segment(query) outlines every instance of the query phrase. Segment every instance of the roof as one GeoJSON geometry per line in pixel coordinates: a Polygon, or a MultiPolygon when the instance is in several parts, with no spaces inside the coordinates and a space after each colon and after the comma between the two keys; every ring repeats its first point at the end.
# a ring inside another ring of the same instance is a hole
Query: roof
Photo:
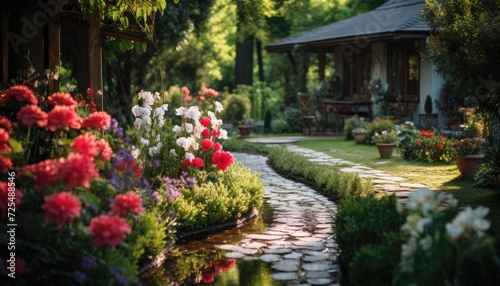
{"type": "Polygon", "coordinates": [[[422,16],[421,11],[425,6],[425,0],[390,0],[370,12],[320,27],[298,34],[287,37],[269,44],[265,47],[268,52],[282,52],[289,51],[297,44],[307,44],[311,47],[317,47],[331,45],[338,45],[344,42],[356,40],[361,41],[392,38],[425,35],[429,34],[429,26],[422,16]]]}

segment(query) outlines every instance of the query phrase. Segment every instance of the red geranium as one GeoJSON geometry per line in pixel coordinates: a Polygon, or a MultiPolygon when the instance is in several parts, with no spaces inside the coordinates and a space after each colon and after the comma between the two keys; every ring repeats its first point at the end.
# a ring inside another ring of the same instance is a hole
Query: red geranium
{"type": "Polygon", "coordinates": [[[44,191],[47,186],[53,186],[56,184],[59,164],[59,161],[55,159],[47,159],[47,160],[34,164],[26,166],[21,173],[22,174],[26,173],[30,173],[34,176],[35,184],[35,191],[40,192],[44,191]]]}
{"type": "MultiPolygon", "coordinates": [[[[6,214],[8,203],[12,202],[11,201],[7,199],[9,198],[8,193],[8,189],[9,187],[8,182],[1,182],[0,180],[0,214],[2,218],[3,218],[6,214]]],[[[18,189],[15,189],[15,193],[14,200],[15,207],[18,207],[21,203],[23,195],[18,189]]]]}
{"type": "Polygon", "coordinates": [[[10,134],[12,131],[13,124],[12,123],[7,117],[1,116],[0,117],[0,128],[6,129],[5,130],[6,132],[10,134]]]}
{"type": "Polygon", "coordinates": [[[145,212],[139,195],[131,191],[126,194],[121,194],[116,196],[113,203],[111,205],[112,212],[122,217],[126,217],[129,212],[137,214],[141,214],[145,212]]]}
{"type": "Polygon", "coordinates": [[[64,106],[68,106],[74,108],[76,107],[77,103],[77,101],[68,93],[64,93],[58,92],[53,94],[46,99],[48,99],[47,101],[50,105],[55,106],[59,105],[64,106]]]}
{"type": "Polygon", "coordinates": [[[203,160],[201,158],[197,157],[195,157],[192,161],[192,165],[198,168],[202,168],[204,164],[203,160]]]}
{"type": "Polygon", "coordinates": [[[101,112],[95,112],[83,119],[82,128],[101,130],[105,130],[109,129],[111,122],[111,116],[107,113],[103,111],[99,111],[101,112]]]}
{"type": "Polygon", "coordinates": [[[188,159],[186,159],[183,161],[183,165],[186,167],[192,166],[193,164],[192,160],[188,159]]]}
{"type": "Polygon", "coordinates": [[[206,128],[201,132],[201,136],[204,137],[208,137],[210,136],[210,132],[208,128],[206,128]]]}
{"type": "Polygon", "coordinates": [[[209,139],[203,139],[201,142],[202,148],[206,151],[207,151],[213,148],[214,146],[214,142],[209,139]]]}
{"type": "Polygon", "coordinates": [[[100,139],[100,140],[96,142],[97,149],[99,150],[99,154],[98,159],[99,159],[106,162],[106,161],[110,160],[113,153],[113,151],[109,144],[103,139],[100,139]]]}
{"type": "Polygon", "coordinates": [[[85,133],[75,138],[75,140],[71,143],[70,147],[78,153],[86,156],[93,157],[97,156],[99,153],[99,151],[96,144],[96,138],[93,134],[85,133]]]}
{"type": "Polygon", "coordinates": [[[55,131],[59,129],[65,129],[67,132],[71,128],[76,129],[80,129],[82,120],[75,111],[74,108],[67,106],[63,106],[59,105],[54,107],[54,109],[48,113],[48,119],[46,129],[51,131],[55,131]]]}
{"type": "Polygon", "coordinates": [[[215,148],[214,146],[215,151],[218,151],[223,149],[223,146],[218,142],[215,143],[215,148]]]}
{"type": "Polygon", "coordinates": [[[89,224],[88,231],[93,234],[92,243],[96,246],[115,246],[120,245],[123,241],[126,235],[131,234],[131,228],[129,224],[123,219],[119,217],[104,215],[104,214],[93,218],[89,224]]]}
{"type": "Polygon", "coordinates": [[[211,125],[211,121],[209,117],[207,117],[205,116],[201,118],[200,122],[203,126],[208,127],[211,125]]]}
{"type": "Polygon", "coordinates": [[[3,93],[0,96],[0,104],[1,106],[5,106],[7,102],[8,102],[13,99],[14,99],[19,102],[27,102],[28,104],[32,104],[37,105],[38,101],[31,89],[25,86],[21,85],[16,85],[7,90],[3,93]]]}
{"type": "Polygon", "coordinates": [[[74,219],[80,216],[81,206],[80,200],[75,196],[68,192],[62,192],[53,194],[44,198],[45,203],[42,205],[42,209],[45,210],[45,224],[56,224],[59,228],[66,223],[70,223],[74,221],[74,219]]]}
{"type": "Polygon", "coordinates": [[[224,171],[234,163],[234,157],[230,152],[222,151],[224,150],[220,150],[215,152],[212,158],[212,163],[216,165],[217,170],[221,170],[224,171]]]}
{"type": "Polygon", "coordinates": [[[41,127],[45,127],[47,123],[47,119],[48,117],[47,113],[43,112],[38,105],[26,105],[20,109],[16,116],[24,125],[29,126],[30,126],[36,123],[37,125],[41,127]]]}
{"type": "Polygon", "coordinates": [[[61,159],[60,161],[59,176],[65,184],[68,190],[73,190],[75,187],[82,186],[86,188],[90,187],[90,181],[98,177],[99,176],[98,169],[92,158],[78,153],[72,153],[68,155],[67,159],[61,159]]]}

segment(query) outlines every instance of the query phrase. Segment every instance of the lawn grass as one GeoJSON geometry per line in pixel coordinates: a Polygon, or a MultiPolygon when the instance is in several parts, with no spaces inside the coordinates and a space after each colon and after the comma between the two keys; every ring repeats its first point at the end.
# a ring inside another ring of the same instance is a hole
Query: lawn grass
{"type": "Polygon", "coordinates": [[[357,144],[352,140],[346,140],[342,138],[336,139],[326,139],[302,141],[295,144],[301,147],[308,148],[325,153],[333,157],[350,161],[381,170],[395,176],[400,176],[407,179],[405,182],[426,184],[430,189],[437,191],[446,191],[452,193],[459,201],[461,206],[467,206],[476,207],[480,205],[490,208],[490,212],[487,217],[491,222],[491,234],[497,238],[497,245],[500,240],[500,193],[487,188],[474,186],[474,180],[462,178],[455,164],[435,164],[405,161],[401,157],[396,149],[391,158],[384,159],[380,158],[376,146],[364,144],[357,144]]]}

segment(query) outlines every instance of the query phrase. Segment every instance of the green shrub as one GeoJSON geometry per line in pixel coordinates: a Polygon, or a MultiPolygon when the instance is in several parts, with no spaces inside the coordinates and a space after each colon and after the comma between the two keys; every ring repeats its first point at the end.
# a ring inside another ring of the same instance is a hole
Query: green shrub
{"type": "Polygon", "coordinates": [[[340,203],[335,222],[335,232],[337,237],[337,241],[341,250],[339,261],[346,268],[363,245],[380,244],[387,233],[398,231],[404,222],[404,217],[396,210],[396,202],[397,200],[395,196],[385,196],[378,199],[371,196],[364,198],[358,199],[350,197],[347,198],[340,203]]]}
{"type": "Polygon", "coordinates": [[[228,94],[222,104],[224,108],[222,115],[223,121],[227,123],[232,123],[236,125],[240,124],[244,118],[250,117],[250,113],[251,105],[250,100],[246,96],[237,94],[228,94]]]}
{"type": "Polygon", "coordinates": [[[274,133],[282,133],[288,130],[289,128],[289,126],[286,120],[281,118],[279,118],[271,121],[271,129],[273,132],[274,133]]]}
{"type": "Polygon", "coordinates": [[[294,133],[295,132],[302,132],[302,115],[299,109],[297,108],[291,107],[287,107],[284,111],[284,118],[288,125],[288,132],[294,133]]]}
{"type": "Polygon", "coordinates": [[[395,126],[394,122],[389,119],[383,118],[376,118],[368,124],[367,131],[367,142],[373,144],[375,144],[373,143],[371,138],[377,133],[381,134],[383,130],[384,131],[390,132],[394,130],[395,130],[395,126]]]}
{"type": "Polygon", "coordinates": [[[401,246],[404,241],[399,233],[395,232],[391,232],[383,236],[381,244],[371,244],[363,245],[355,254],[349,266],[349,281],[354,285],[376,286],[381,285],[390,285],[392,280],[394,271],[399,264],[401,253],[401,246]]]}
{"type": "Polygon", "coordinates": [[[345,139],[350,140],[354,138],[352,134],[352,131],[357,128],[361,127],[367,129],[368,123],[364,119],[359,117],[358,115],[355,115],[350,118],[348,118],[345,122],[344,129],[344,133],[345,139]]]}
{"type": "Polygon", "coordinates": [[[453,141],[442,136],[437,136],[434,132],[422,130],[416,138],[408,138],[400,143],[401,156],[406,160],[412,161],[431,162],[455,162],[456,151],[453,147],[453,141]]]}

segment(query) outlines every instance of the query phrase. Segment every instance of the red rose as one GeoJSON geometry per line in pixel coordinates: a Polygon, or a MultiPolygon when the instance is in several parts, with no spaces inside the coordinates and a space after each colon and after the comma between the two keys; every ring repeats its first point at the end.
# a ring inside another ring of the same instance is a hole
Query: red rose
{"type": "Polygon", "coordinates": [[[26,105],[20,109],[16,116],[22,123],[23,124],[27,126],[30,126],[36,123],[37,125],[41,127],[45,127],[47,123],[47,117],[48,117],[47,113],[43,112],[38,105],[26,105]]]}
{"type": "Polygon", "coordinates": [[[60,129],[65,129],[67,132],[70,128],[77,129],[81,129],[81,122],[82,120],[75,112],[74,108],[67,106],[63,106],[59,105],[54,107],[54,109],[48,113],[48,119],[46,129],[53,131],[60,129]]]}
{"type": "Polygon", "coordinates": [[[201,118],[200,122],[203,126],[207,127],[211,126],[211,121],[209,117],[204,116],[204,117],[201,118]]]}
{"type": "Polygon", "coordinates": [[[81,206],[80,200],[75,196],[68,192],[62,192],[53,194],[44,198],[45,203],[42,205],[42,209],[45,210],[45,224],[56,224],[59,228],[66,223],[70,223],[74,221],[75,218],[80,216],[81,206]]]}
{"type": "Polygon", "coordinates": [[[33,93],[28,87],[21,85],[16,85],[5,91],[0,96],[0,104],[1,106],[5,106],[7,102],[8,102],[13,99],[14,99],[19,102],[27,102],[28,104],[32,104],[36,105],[38,104],[38,100],[37,99],[33,93]]]}
{"type": "Polygon", "coordinates": [[[123,241],[126,235],[131,233],[131,228],[129,224],[123,219],[119,217],[110,216],[106,215],[100,215],[91,219],[88,229],[89,232],[93,234],[92,243],[96,246],[115,246],[120,245],[123,241]]]}
{"type": "Polygon", "coordinates": [[[86,156],[93,157],[97,156],[99,153],[99,151],[96,145],[96,138],[93,134],[86,133],[79,136],[71,143],[70,147],[78,153],[86,156]]]}
{"type": "Polygon", "coordinates": [[[92,129],[99,130],[105,130],[109,129],[111,122],[111,116],[107,113],[103,111],[99,111],[101,112],[95,112],[83,119],[82,128],[92,129]]]}
{"type": "Polygon", "coordinates": [[[221,170],[224,171],[234,163],[234,156],[229,152],[218,150],[220,151],[216,151],[212,157],[212,163],[216,165],[217,170],[221,170]]]}
{"type": "Polygon", "coordinates": [[[139,195],[131,191],[126,194],[121,194],[116,196],[114,201],[111,207],[113,213],[117,214],[122,217],[126,217],[129,212],[133,213],[138,214],[144,213],[144,209],[139,195]]]}
{"type": "MultiPolygon", "coordinates": [[[[8,182],[1,182],[0,180],[0,217],[3,219],[6,214],[8,203],[12,201],[9,200],[9,194],[8,189],[9,187],[8,182]]],[[[15,207],[17,207],[21,204],[23,196],[23,194],[17,189],[15,189],[14,201],[15,207]]]]}
{"type": "Polygon", "coordinates": [[[48,99],[47,101],[50,105],[55,106],[59,105],[62,106],[68,106],[73,108],[76,107],[77,103],[69,93],[64,93],[58,92],[53,94],[46,99],[48,99]]]}
{"type": "Polygon", "coordinates": [[[214,146],[214,142],[209,139],[203,139],[201,143],[202,147],[205,151],[207,151],[213,148],[214,146]]]}
{"type": "Polygon", "coordinates": [[[60,161],[59,176],[65,184],[68,190],[73,190],[75,187],[82,186],[86,188],[90,187],[90,181],[98,177],[99,176],[98,169],[93,160],[93,158],[77,153],[72,153],[68,155],[67,159],[61,159],[60,161]]]}

